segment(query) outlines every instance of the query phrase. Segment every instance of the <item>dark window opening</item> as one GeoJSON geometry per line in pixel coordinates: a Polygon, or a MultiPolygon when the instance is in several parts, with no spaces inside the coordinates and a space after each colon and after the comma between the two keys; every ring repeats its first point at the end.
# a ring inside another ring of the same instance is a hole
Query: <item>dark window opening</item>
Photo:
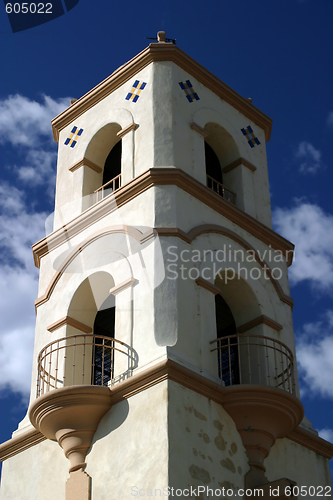
{"type": "Polygon", "coordinates": [[[221,184],[223,184],[222,171],[219,160],[216,154],[209,144],[208,145],[206,141],[205,144],[205,156],[206,172],[207,176],[208,176],[216,181],[221,184]]]}
{"type": "Polygon", "coordinates": [[[109,154],[105,162],[103,174],[103,185],[110,181],[116,177],[121,174],[121,168],[122,146],[122,141],[119,141],[112,149],[109,154]]]}
{"type": "Polygon", "coordinates": [[[215,296],[215,309],[216,315],[217,337],[221,339],[218,343],[219,347],[218,352],[218,369],[219,377],[223,379],[225,386],[233,385],[239,383],[239,373],[238,352],[237,337],[228,338],[237,334],[236,325],[231,311],[228,305],[219,293],[215,296]]]}
{"type": "Polygon", "coordinates": [[[97,336],[102,336],[105,338],[95,338],[95,343],[93,351],[93,357],[92,384],[107,386],[109,381],[113,378],[114,358],[114,342],[113,342],[115,330],[115,315],[114,296],[110,295],[102,305],[95,318],[93,329],[93,334],[97,336]]]}

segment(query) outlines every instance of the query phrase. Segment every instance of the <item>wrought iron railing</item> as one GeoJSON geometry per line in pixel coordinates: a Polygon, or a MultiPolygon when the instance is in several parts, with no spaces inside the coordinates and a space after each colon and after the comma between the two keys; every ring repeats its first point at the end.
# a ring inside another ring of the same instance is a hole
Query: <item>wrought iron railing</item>
{"type": "Polygon", "coordinates": [[[45,346],[39,353],[38,360],[37,397],[51,390],[74,385],[93,385],[110,386],[129,377],[137,364],[137,354],[132,348],[123,342],[109,337],[89,334],[85,334],[59,338],[45,346]]]}
{"type": "Polygon", "coordinates": [[[206,177],[207,187],[228,201],[234,204],[236,203],[236,193],[235,193],[228,189],[222,184],[217,181],[208,175],[206,175],[206,177]]]}
{"type": "Polygon", "coordinates": [[[117,190],[121,187],[121,174],[118,175],[100,187],[96,190],[94,192],[96,199],[95,198],[95,203],[117,190]]]}
{"type": "Polygon", "coordinates": [[[295,393],[294,358],[291,350],[284,344],[278,340],[264,336],[258,336],[239,334],[219,338],[210,342],[214,346],[210,352],[217,351],[218,373],[219,377],[225,386],[241,384],[255,384],[278,388],[282,389],[294,395],[295,393]]]}

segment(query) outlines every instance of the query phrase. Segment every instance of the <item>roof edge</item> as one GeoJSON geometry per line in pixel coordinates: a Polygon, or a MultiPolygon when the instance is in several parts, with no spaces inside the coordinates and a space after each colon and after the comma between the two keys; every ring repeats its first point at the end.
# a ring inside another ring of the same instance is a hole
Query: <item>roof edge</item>
{"type": "Polygon", "coordinates": [[[228,103],[250,119],[265,131],[266,142],[270,139],[272,120],[246,99],[241,96],[224,83],[180,49],[172,43],[152,43],[145,49],[128,62],[116,70],[112,74],[52,120],[53,137],[57,143],[59,139],[59,132],[74,120],[114,91],[138,72],[153,62],[170,61],[179,66],[228,103]]]}

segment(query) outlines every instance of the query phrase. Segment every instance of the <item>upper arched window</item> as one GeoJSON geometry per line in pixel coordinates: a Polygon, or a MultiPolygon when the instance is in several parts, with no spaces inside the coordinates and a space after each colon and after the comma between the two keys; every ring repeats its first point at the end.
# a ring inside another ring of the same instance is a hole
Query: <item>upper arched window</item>
{"type": "Polygon", "coordinates": [[[221,184],[223,184],[222,169],[218,158],[212,147],[205,141],[205,156],[206,174],[208,178],[207,180],[212,184],[212,181],[216,181],[221,184]]]}
{"type": "Polygon", "coordinates": [[[225,386],[233,385],[239,383],[239,372],[237,334],[236,324],[231,311],[228,305],[221,295],[217,294],[215,297],[215,305],[216,325],[218,342],[218,370],[219,376],[224,382],[225,386]]]}
{"type": "Polygon", "coordinates": [[[115,144],[108,155],[105,162],[103,172],[103,184],[102,182],[103,190],[103,197],[109,194],[117,189],[121,186],[121,169],[122,147],[122,142],[121,140],[115,144]]]}

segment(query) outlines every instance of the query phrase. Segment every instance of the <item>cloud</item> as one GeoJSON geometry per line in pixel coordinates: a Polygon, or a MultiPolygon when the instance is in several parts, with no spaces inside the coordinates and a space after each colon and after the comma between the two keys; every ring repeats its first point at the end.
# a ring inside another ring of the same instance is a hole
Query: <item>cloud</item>
{"type": "Polygon", "coordinates": [[[327,311],[322,320],[315,323],[311,323],[305,324],[300,332],[296,332],[297,358],[299,369],[301,387],[304,383],[303,392],[315,396],[319,394],[323,397],[333,399],[333,373],[332,369],[333,349],[333,311],[327,311]]]}
{"type": "Polygon", "coordinates": [[[295,206],[291,208],[278,208],[273,211],[273,221],[276,231],[295,244],[295,257],[294,262],[289,271],[289,275],[292,286],[304,280],[310,280],[311,284],[323,291],[329,291],[333,286],[333,215],[325,213],[319,206],[305,202],[297,201],[295,206]]]}
{"type": "Polygon", "coordinates": [[[299,169],[299,171],[305,174],[309,173],[313,174],[317,172],[323,166],[321,158],[321,152],[314,147],[311,143],[304,141],[299,144],[299,145],[295,155],[296,160],[301,162],[299,169]]]}
{"type": "Polygon", "coordinates": [[[70,98],[63,98],[55,100],[48,96],[43,95],[41,103],[29,99],[23,96],[17,94],[0,101],[0,143],[8,142],[15,146],[19,145],[31,148],[35,146],[41,136],[44,136],[52,140],[51,120],[62,111],[69,106],[70,98]]]}
{"type": "Polygon", "coordinates": [[[2,326],[0,332],[0,389],[8,388],[27,397],[30,391],[31,368],[33,353],[34,330],[35,320],[34,301],[37,296],[38,288],[38,270],[34,267],[31,248],[31,244],[36,242],[45,235],[44,224],[46,213],[35,213],[28,210],[26,205],[24,192],[3,182],[0,186],[0,204],[3,213],[0,218],[0,222],[2,229],[2,236],[0,240],[0,287],[1,291],[0,314],[2,326]]]}
{"type": "Polygon", "coordinates": [[[320,437],[324,439],[329,442],[333,443],[333,430],[325,428],[318,431],[320,437]]]}

